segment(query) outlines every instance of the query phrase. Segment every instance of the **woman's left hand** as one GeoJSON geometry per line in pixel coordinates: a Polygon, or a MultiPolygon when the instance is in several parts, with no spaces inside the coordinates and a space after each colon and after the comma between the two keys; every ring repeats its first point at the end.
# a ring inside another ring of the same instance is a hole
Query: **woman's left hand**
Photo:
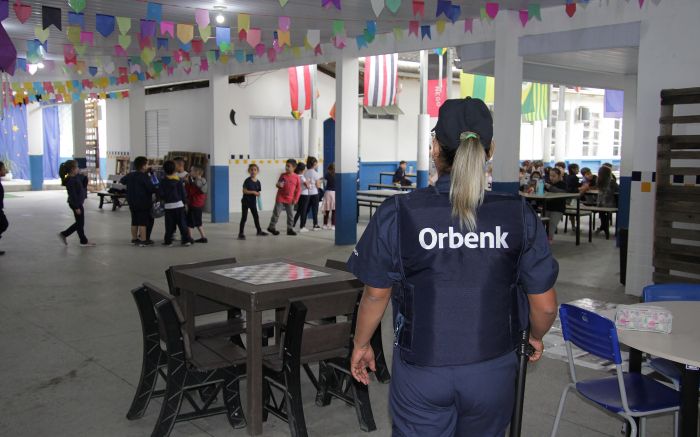
{"type": "Polygon", "coordinates": [[[350,364],[350,369],[353,376],[357,381],[367,385],[369,384],[369,375],[367,370],[368,366],[371,371],[376,371],[375,362],[375,357],[374,352],[370,345],[368,344],[360,347],[356,346],[353,351],[350,364]]]}

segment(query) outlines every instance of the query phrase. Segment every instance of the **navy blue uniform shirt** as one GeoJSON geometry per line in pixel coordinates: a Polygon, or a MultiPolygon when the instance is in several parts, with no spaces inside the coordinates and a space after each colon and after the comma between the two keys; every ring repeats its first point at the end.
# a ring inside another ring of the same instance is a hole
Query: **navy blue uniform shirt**
{"type": "Polygon", "coordinates": [[[87,177],[81,174],[77,174],[76,176],[69,177],[66,183],[66,188],[68,195],[68,204],[73,209],[78,209],[83,206],[84,201],[87,197],[87,191],[86,187],[87,177]]]}
{"type": "MultiPolygon", "coordinates": [[[[378,208],[348,261],[348,268],[360,281],[369,286],[377,288],[391,288],[394,283],[400,280],[398,252],[396,210],[392,201],[386,201],[378,208]]],[[[545,292],[554,287],[558,274],[558,264],[551,254],[546,231],[533,210],[527,207],[525,218],[526,222],[526,241],[519,268],[519,281],[524,291],[529,294],[539,294],[545,292]]],[[[451,179],[446,175],[439,178],[435,186],[440,193],[449,193],[451,179]]]]}
{"type": "Polygon", "coordinates": [[[160,196],[164,203],[171,203],[184,202],[186,199],[186,195],[183,183],[178,179],[172,179],[166,176],[166,178],[162,179],[160,185],[159,190],[160,196]]]}
{"type": "Polygon", "coordinates": [[[152,203],[152,195],[155,191],[151,178],[148,174],[138,171],[134,171],[124,176],[120,181],[121,183],[127,186],[127,200],[130,207],[135,210],[150,210],[152,203]]]}
{"type": "MultiPolygon", "coordinates": [[[[253,181],[251,177],[245,179],[243,184],[243,188],[249,191],[261,192],[261,183],[259,180],[253,181]]],[[[242,198],[242,202],[252,207],[257,205],[257,196],[248,194],[244,194],[242,198]]]]}
{"type": "Polygon", "coordinates": [[[4,209],[4,188],[1,181],[0,182],[0,210],[4,209]]]}

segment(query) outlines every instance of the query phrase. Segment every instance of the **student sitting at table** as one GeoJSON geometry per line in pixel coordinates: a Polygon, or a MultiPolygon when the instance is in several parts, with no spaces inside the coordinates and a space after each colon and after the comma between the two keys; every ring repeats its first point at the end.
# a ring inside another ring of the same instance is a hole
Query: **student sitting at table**
{"type": "MultiPolygon", "coordinates": [[[[612,171],[613,169],[613,164],[611,163],[606,163],[608,162],[604,163],[601,165],[607,167],[612,171]]],[[[612,180],[616,182],[617,180],[615,175],[614,172],[611,176],[612,180]]]]}
{"type": "Polygon", "coordinates": [[[562,180],[564,182],[567,175],[566,168],[566,163],[562,161],[560,161],[555,164],[555,167],[560,169],[562,180]]]}
{"type": "MultiPolygon", "coordinates": [[[[546,217],[550,218],[548,229],[548,236],[549,242],[553,240],[556,229],[566,209],[566,199],[553,199],[547,202],[546,217]]],[[[550,179],[549,183],[545,184],[545,190],[554,193],[567,193],[567,188],[562,178],[561,170],[556,167],[550,170],[550,179]]]]}
{"type": "Polygon", "coordinates": [[[585,167],[581,169],[581,174],[583,178],[582,182],[582,186],[586,186],[588,187],[586,191],[597,187],[597,176],[592,173],[589,167],[585,167]]]}
{"type": "Polygon", "coordinates": [[[573,163],[568,166],[568,173],[565,179],[566,186],[567,192],[574,193],[579,192],[581,185],[578,178],[579,166],[573,163]]]}
{"type": "MultiPolygon", "coordinates": [[[[598,185],[599,193],[597,199],[597,207],[609,207],[613,208],[617,207],[615,196],[619,191],[619,187],[616,181],[612,180],[612,172],[609,167],[604,165],[599,169],[598,176],[598,185]]],[[[613,213],[603,212],[599,214],[601,218],[601,227],[596,230],[596,234],[602,231],[606,234],[606,239],[609,239],[609,226],[613,213]]]]}
{"type": "Polygon", "coordinates": [[[393,184],[399,184],[402,186],[410,186],[413,184],[411,180],[406,177],[406,171],[407,161],[400,161],[399,165],[393,176],[392,181],[393,184]]]}

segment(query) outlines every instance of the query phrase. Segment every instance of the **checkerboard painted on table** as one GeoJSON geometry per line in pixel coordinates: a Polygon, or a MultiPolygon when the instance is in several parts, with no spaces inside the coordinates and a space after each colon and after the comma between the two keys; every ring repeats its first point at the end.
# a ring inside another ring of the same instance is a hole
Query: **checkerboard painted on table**
{"type": "Polygon", "coordinates": [[[277,262],[273,263],[263,264],[258,265],[237,267],[226,269],[211,271],[213,273],[253,285],[263,285],[281,282],[294,281],[319,277],[328,276],[330,275],[327,273],[283,262],[277,262]]]}

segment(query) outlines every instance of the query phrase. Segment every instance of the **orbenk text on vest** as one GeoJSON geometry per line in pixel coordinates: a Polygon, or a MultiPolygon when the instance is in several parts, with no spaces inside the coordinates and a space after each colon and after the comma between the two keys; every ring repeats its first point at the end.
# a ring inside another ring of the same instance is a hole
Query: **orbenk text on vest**
{"type": "Polygon", "coordinates": [[[427,250],[437,249],[458,249],[464,247],[471,249],[483,249],[487,248],[494,249],[508,249],[507,239],[509,232],[502,232],[500,225],[495,227],[495,232],[471,232],[464,234],[454,231],[454,228],[450,226],[447,232],[438,232],[431,228],[423,228],[420,232],[418,237],[421,247],[427,250]]]}

